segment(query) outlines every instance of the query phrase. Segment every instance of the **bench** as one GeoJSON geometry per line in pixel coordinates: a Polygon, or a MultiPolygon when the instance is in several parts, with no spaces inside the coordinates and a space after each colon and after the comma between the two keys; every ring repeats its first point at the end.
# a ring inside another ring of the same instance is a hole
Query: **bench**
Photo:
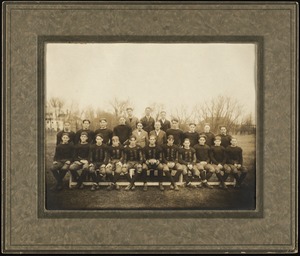
{"type": "MultiPolygon", "coordinates": [[[[209,181],[208,183],[209,185],[216,186],[220,184],[220,183],[215,175],[213,175],[209,181]]],[[[122,174],[121,173],[120,180],[116,183],[120,186],[125,186],[130,185],[128,181],[122,181],[122,179],[124,180],[124,175],[122,174]]],[[[234,186],[236,182],[234,178],[230,175],[225,183],[225,184],[234,186]]],[[[72,176],[68,171],[69,177],[69,188],[76,186],[77,182],[72,180],[72,176]]],[[[150,186],[159,186],[159,182],[155,181],[147,180],[147,185],[150,186]]],[[[184,185],[183,175],[181,174],[178,181],[176,181],[176,184],[180,186],[184,185]]],[[[95,183],[94,182],[90,180],[82,182],[84,186],[91,186],[95,183]]],[[[147,170],[147,177],[151,176],[150,175],[150,172],[152,171],[154,175],[154,177],[157,177],[157,170],[152,170],[147,170]]],[[[108,186],[112,183],[109,181],[103,181],[98,184],[101,186],[108,186]]],[[[196,185],[200,184],[201,180],[200,179],[196,179],[191,181],[192,185],[196,185]]],[[[134,186],[142,186],[145,184],[141,181],[136,181],[134,186]]],[[[164,181],[162,182],[163,186],[167,186],[171,185],[171,181],[164,181]]],[[[130,169],[129,171],[130,177],[132,177],[134,173],[134,169],[130,169]]],[[[175,175],[176,171],[172,171],[171,174],[173,176],[175,175]]]]}

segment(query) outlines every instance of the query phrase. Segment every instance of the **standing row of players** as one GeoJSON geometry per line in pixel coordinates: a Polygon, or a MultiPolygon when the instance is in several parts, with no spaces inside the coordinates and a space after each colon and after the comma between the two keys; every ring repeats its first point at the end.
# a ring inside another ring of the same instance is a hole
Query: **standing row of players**
{"type": "MultiPolygon", "coordinates": [[[[195,177],[201,178],[201,182],[197,187],[203,187],[212,188],[207,182],[214,172],[220,181],[220,187],[226,189],[225,182],[231,172],[236,180],[236,188],[240,187],[242,182],[246,176],[247,172],[243,165],[242,149],[237,146],[237,140],[226,134],[226,128],[221,126],[221,135],[215,136],[208,131],[211,136],[207,136],[204,134],[199,134],[194,131],[195,124],[190,124],[190,130],[188,133],[194,136],[183,138],[183,145],[175,143],[177,133],[169,134],[165,144],[156,133],[166,133],[157,129],[159,125],[155,123],[155,135],[150,132],[149,140],[145,140],[143,145],[138,145],[139,139],[134,133],[143,134],[142,123],[138,122],[137,128],[128,139],[123,138],[123,144],[119,136],[113,135],[110,146],[110,138],[103,133],[97,133],[94,137],[88,128],[90,122],[87,120],[83,120],[83,130],[80,130],[79,142],[74,141],[77,135],[68,130],[68,124],[66,122],[64,131],[60,132],[57,136],[60,141],[56,148],[53,165],[51,170],[57,181],[56,190],[62,190],[63,178],[69,169],[73,177],[77,182],[77,188],[83,188],[83,182],[88,174],[93,178],[94,184],[91,189],[95,190],[99,188],[99,184],[106,175],[112,183],[108,188],[110,190],[114,188],[119,189],[117,182],[122,172],[130,183],[124,190],[135,190],[135,181],[140,178],[144,181],[144,186],[143,191],[147,190],[146,174],[148,169],[154,169],[158,171],[160,190],[164,190],[162,183],[163,172],[168,177],[171,182],[171,189],[177,190],[179,189],[174,181],[182,173],[187,187],[194,187],[191,182],[188,173],[189,171],[195,177]],[[134,169],[135,173],[131,179],[129,173],[129,169],[134,169]],[[213,138],[214,146],[208,146],[208,140],[213,138]],[[171,175],[171,170],[177,170],[174,179],[171,175]],[[198,142],[194,143],[196,133],[198,142]],[[82,174],[77,173],[80,169],[82,174]]],[[[121,124],[114,128],[114,133],[118,131],[120,126],[129,127],[125,124],[121,124]]],[[[178,126],[178,120],[172,120],[172,126],[178,126]]],[[[100,124],[107,123],[105,119],[101,119],[100,124]]],[[[180,128],[172,127],[176,132],[180,128]]],[[[142,136],[148,138],[147,132],[142,136]]],[[[98,130],[109,130],[106,128],[101,128],[98,130]]],[[[119,118],[122,123],[124,118],[119,118]]]]}
{"type": "MultiPolygon", "coordinates": [[[[185,132],[179,128],[179,121],[175,118],[170,121],[162,118],[165,116],[165,111],[161,112],[162,119],[156,121],[150,116],[143,117],[140,121],[135,117],[131,118],[119,117],[119,124],[112,129],[107,128],[108,124],[105,118],[100,118],[100,128],[95,131],[90,130],[90,121],[86,119],[82,121],[82,129],[78,130],[76,133],[70,130],[70,122],[65,122],[63,131],[59,132],[57,135],[57,145],[61,142],[62,133],[68,133],[70,137],[70,143],[79,144],[81,132],[84,131],[88,133],[88,143],[95,143],[95,135],[99,134],[103,135],[104,143],[111,146],[112,140],[112,136],[118,136],[121,144],[128,144],[129,135],[135,135],[137,139],[137,145],[144,147],[149,143],[149,136],[154,134],[157,138],[157,144],[159,145],[166,144],[168,135],[174,135],[174,144],[175,144],[181,147],[185,138],[189,138],[192,146],[198,143],[199,135],[206,135],[207,139],[206,144],[210,146],[214,145],[214,139],[215,135],[210,131],[210,127],[207,123],[204,127],[204,131],[199,134],[196,130],[196,123],[189,123],[189,130],[185,132]]],[[[230,144],[231,136],[227,133],[225,125],[220,127],[221,145],[226,147],[230,144]]]]}

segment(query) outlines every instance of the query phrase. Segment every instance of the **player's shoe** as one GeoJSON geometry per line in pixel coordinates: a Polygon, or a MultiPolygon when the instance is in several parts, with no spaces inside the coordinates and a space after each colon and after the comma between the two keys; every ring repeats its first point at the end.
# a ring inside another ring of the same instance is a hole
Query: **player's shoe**
{"type": "Polygon", "coordinates": [[[125,186],[125,191],[129,191],[133,186],[134,185],[130,184],[126,187],[125,186]]]}
{"type": "Polygon", "coordinates": [[[227,186],[224,182],[221,184],[223,189],[228,190],[228,187],[227,186]]]}
{"type": "Polygon", "coordinates": [[[201,182],[197,185],[195,186],[198,188],[203,188],[202,182],[201,182]]]}
{"type": "Polygon", "coordinates": [[[175,184],[174,189],[175,191],[179,191],[179,187],[176,185],[175,184]]]}
{"type": "Polygon", "coordinates": [[[120,190],[120,186],[116,183],[115,184],[115,188],[116,190],[120,190]]]}
{"type": "Polygon", "coordinates": [[[82,184],[78,183],[77,182],[76,188],[79,189],[83,189],[84,187],[85,186],[81,183],[82,184]]]}
{"type": "Polygon", "coordinates": [[[113,190],[114,186],[114,184],[110,184],[106,189],[109,191],[113,190]]]}
{"type": "Polygon", "coordinates": [[[96,189],[97,184],[93,184],[90,190],[93,191],[97,190],[96,189]]]}
{"type": "Polygon", "coordinates": [[[164,188],[162,184],[163,183],[159,183],[159,187],[160,191],[164,191],[164,188]]]}
{"type": "Polygon", "coordinates": [[[190,182],[189,181],[186,185],[186,187],[191,188],[195,188],[197,187],[190,182]]]}
{"type": "Polygon", "coordinates": [[[147,183],[144,183],[143,190],[143,191],[147,191],[148,189],[147,183]]]}
{"type": "Polygon", "coordinates": [[[208,189],[213,189],[213,187],[206,182],[203,182],[203,187],[210,188],[208,189]]]}

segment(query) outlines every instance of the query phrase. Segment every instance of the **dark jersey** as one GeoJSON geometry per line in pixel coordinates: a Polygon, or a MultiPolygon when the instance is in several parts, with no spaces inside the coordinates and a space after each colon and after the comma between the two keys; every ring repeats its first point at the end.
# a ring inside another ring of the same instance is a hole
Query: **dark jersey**
{"type": "Polygon", "coordinates": [[[80,142],[80,137],[82,132],[87,132],[88,136],[88,140],[87,140],[89,144],[93,143],[94,139],[94,135],[95,136],[93,131],[88,129],[89,130],[85,130],[81,129],[77,131],[75,135],[75,141],[74,139],[75,144],[81,143],[80,142]]]}
{"type": "Polygon", "coordinates": [[[66,160],[72,161],[74,153],[74,147],[73,143],[62,144],[62,143],[57,145],[55,150],[54,161],[66,160]]]}
{"type": "Polygon", "coordinates": [[[182,130],[180,129],[175,129],[171,128],[166,131],[167,138],[169,135],[173,135],[174,139],[174,144],[178,146],[182,145],[184,134],[182,130]]]}
{"type": "Polygon", "coordinates": [[[230,141],[231,141],[232,136],[227,134],[226,135],[222,134],[217,135],[221,137],[221,147],[222,145],[225,149],[226,148],[230,145],[231,145],[230,141]]]}
{"type": "Polygon", "coordinates": [[[130,127],[126,125],[119,125],[115,127],[114,127],[113,131],[113,135],[118,136],[121,144],[122,144],[130,138],[128,137],[132,134],[132,130],[131,127],[130,127]]]}
{"type": "Polygon", "coordinates": [[[167,146],[169,145],[164,145],[162,146],[163,154],[163,159],[165,163],[169,162],[173,162],[177,163],[178,161],[178,155],[179,147],[177,145],[167,146]]]}
{"type": "Polygon", "coordinates": [[[143,128],[144,130],[148,132],[149,135],[150,131],[154,130],[155,119],[154,121],[153,117],[149,117],[149,120],[146,116],[140,119],[141,124],[142,122],[143,128]]]}
{"type": "Polygon", "coordinates": [[[164,120],[164,123],[160,118],[159,122],[161,123],[161,130],[165,131],[165,132],[169,129],[171,128],[171,122],[168,120],[164,120]]]}
{"type": "Polygon", "coordinates": [[[207,132],[203,132],[199,134],[201,135],[205,135],[206,137],[206,143],[209,147],[210,146],[214,145],[215,135],[211,132],[209,132],[205,133],[207,132]]]}
{"type": "Polygon", "coordinates": [[[107,164],[108,162],[108,146],[105,144],[100,145],[100,146],[96,144],[92,144],[94,145],[91,145],[90,156],[90,162],[95,163],[100,163],[107,164]]]}
{"type": "Polygon", "coordinates": [[[218,164],[224,165],[226,162],[226,157],[225,148],[222,146],[212,146],[211,149],[210,154],[210,158],[212,163],[217,165],[218,164]]]}
{"type": "Polygon", "coordinates": [[[123,156],[123,152],[124,148],[122,145],[120,145],[116,147],[113,146],[109,147],[109,155],[111,160],[122,160],[123,156]]]}
{"type": "Polygon", "coordinates": [[[95,131],[95,135],[94,142],[96,142],[96,136],[97,134],[101,134],[103,137],[103,143],[109,145],[111,144],[111,142],[113,134],[112,130],[111,130],[107,128],[103,129],[98,129],[95,131]]]}
{"type": "Polygon", "coordinates": [[[161,147],[156,145],[153,147],[152,147],[148,145],[147,146],[143,148],[143,149],[145,160],[155,159],[161,161],[162,163],[162,151],[161,147]]]}
{"type": "Polygon", "coordinates": [[[210,147],[207,145],[202,145],[198,144],[194,146],[194,148],[196,152],[196,156],[197,162],[206,161],[208,164],[210,161],[210,156],[209,158],[210,151],[210,147]]]}
{"type": "Polygon", "coordinates": [[[69,143],[74,143],[75,139],[75,133],[72,131],[67,132],[65,131],[61,131],[57,133],[56,140],[56,145],[60,144],[62,141],[62,135],[64,134],[68,134],[69,136],[69,143]]]}
{"type": "Polygon", "coordinates": [[[132,147],[128,146],[124,148],[124,163],[125,163],[129,161],[133,161],[137,162],[142,163],[143,159],[142,148],[140,146],[136,146],[131,148],[132,147]]]}
{"type": "Polygon", "coordinates": [[[182,148],[180,149],[179,150],[179,163],[182,164],[186,165],[189,164],[195,163],[196,158],[195,157],[195,150],[194,148],[184,149],[186,148],[182,148]]]}
{"type": "Polygon", "coordinates": [[[183,139],[188,138],[190,141],[190,146],[193,147],[197,144],[198,144],[199,136],[200,135],[196,132],[191,132],[187,131],[189,132],[185,132],[183,136],[183,139]]]}
{"type": "Polygon", "coordinates": [[[241,164],[242,166],[243,162],[242,150],[241,148],[237,146],[235,147],[230,146],[226,148],[226,152],[227,162],[229,164],[241,164]]]}
{"type": "Polygon", "coordinates": [[[90,152],[90,144],[88,143],[83,144],[79,143],[80,144],[76,144],[74,150],[74,156],[73,160],[76,161],[85,160],[89,160],[90,152]]]}

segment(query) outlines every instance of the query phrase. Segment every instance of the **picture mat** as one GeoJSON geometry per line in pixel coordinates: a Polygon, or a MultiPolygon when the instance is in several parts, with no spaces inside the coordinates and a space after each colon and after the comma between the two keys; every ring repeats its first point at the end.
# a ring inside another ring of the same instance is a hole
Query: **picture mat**
{"type": "Polygon", "coordinates": [[[295,251],[296,225],[296,160],[295,133],[296,119],[295,52],[295,28],[296,10],[295,5],[201,5],[169,6],[156,5],[159,12],[149,11],[149,6],[136,5],[131,11],[132,6],[114,5],[110,6],[100,5],[90,6],[27,4],[6,5],[4,16],[6,23],[5,32],[5,66],[4,117],[6,128],[4,147],[9,154],[5,159],[3,211],[5,222],[3,243],[5,251],[15,252],[24,251],[28,252],[60,250],[73,251],[154,251],[192,251],[196,252],[231,251],[295,251]],[[36,35],[54,35],[87,35],[86,29],[82,24],[89,24],[89,34],[109,34],[120,33],[124,34],[163,35],[176,34],[203,35],[237,35],[260,35],[264,37],[264,69],[263,108],[257,112],[264,115],[264,133],[263,139],[264,159],[263,174],[265,178],[262,194],[257,196],[264,197],[264,218],[254,219],[228,219],[224,218],[178,219],[85,219],[84,226],[81,219],[40,219],[37,215],[37,185],[38,149],[37,140],[39,127],[31,125],[38,122],[37,67],[37,52],[36,35]],[[283,181],[281,178],[282,169],[290,170],[283,181]],[[281,144],[288,145],[282,150],[277,150],[279,136],[281,144]],[[104,24],[110,24],[110,28],[96,24],[95,20],[104,24]],[[64,243],[59,231],[68,232],[63,238],[64,243]],[[105,14],[99,15],[96,11],[105,10],[105,14]],[[118,22],[111,26],[112,17],[118,22]],[[100,227],[97,231],[91,232],[96,225],[100,227]],[[72,13],[66,19],[65,12],[72,13]],[[208,25],[199,21],[211,21],[208,25]],[[135,24],[147,24],[138,28],[135,24]],[[66,20],[65,26],[58,24],[66,20]],[[29,138],[25,146],[24,137],[29,138]],[[273,186],[280,181],[281,186],[273,186]],[[225,232],[227,240],[222,239],[225,232]],[[51,23],[55,17],[57,23],[51,23]],[[156,227],[161,227],[159,234],[156,227]]]}

